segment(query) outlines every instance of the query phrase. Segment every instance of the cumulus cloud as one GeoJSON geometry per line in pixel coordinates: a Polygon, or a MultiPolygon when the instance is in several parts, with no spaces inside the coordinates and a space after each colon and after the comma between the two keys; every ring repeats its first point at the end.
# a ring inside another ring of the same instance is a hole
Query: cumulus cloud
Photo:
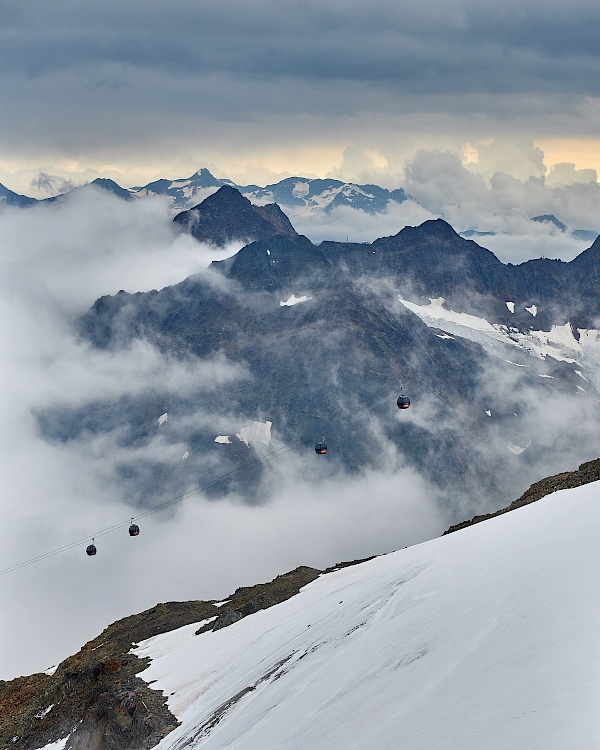
{"type": "MultiPolygon", "coordinates": [[[[591,242],[573,237],[571,231],[577,229],[599,230],[596,207],[600,198],[600,185],[595,181],[566,184],[548,184],[543,176],[531,176],[521,179],[503,171],[496,171],[488,179],[478,171],[479,164],[470,160],[466,165],[458,154],[448,151],[420,151],[406,162],[404,186],[426,209],[448,221],[458,231],[474,230],[495,234],[495,236],[474,236],[475,240],[492,250],[503,262],[519,263],[536,257],[554,257],[569,261],[589,246],[591,242]],[[568,227],[563,233],[552,224],[531,222],[532,217],[541,215],[554,215],[568,227]]],[[[535,148],[531,148],[535,161],[538,157],[535,148]]]]}
{"type": "Polygon", "coordinates": [[[36,177],[31,180],[30,186],[35,194],[53,195],[70,192],[76,185],[72,178],[65,178],[49,174],[41,170],[36,177]]]}
{"type": "Polygon", "coordinates": [[[546,177],[546,185],[569,185],[582,183],[584,184],[597,182],[597,171],[594,169],[577,169],[574,163],[561,162],[552,165],[546,177]]]}

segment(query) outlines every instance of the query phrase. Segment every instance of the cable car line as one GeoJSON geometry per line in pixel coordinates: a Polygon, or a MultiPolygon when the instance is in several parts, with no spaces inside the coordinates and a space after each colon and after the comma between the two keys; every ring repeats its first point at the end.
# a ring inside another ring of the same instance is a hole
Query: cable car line
{"type": "MultiPolygon", "coordinates": [[[[257,465],[261,465],[290,452],[299,444],[305,442],[305,438],[301,437],[294,441],[285,444],[265,455],[251,460],[234,469],[180,495],[170,499],[147,511],[130,518],[130,521],[123,521],[81,538],[1,570],[0,575],[6,574],[74,548],[78,547],[92,539],[86,550],[88,555],[95,555],[96,551],[87,551],[92,548],[96,550],[94,540],[122,528],[129,527],[131,536],[137,536],[140,528],[133,522],[147,517],[178,503],[193,495],[201,493],[224,481],[257,465]],[[137,533],[132,534],[131,530],[133,526],[137,527],[137,533]]],[[[379,399],[370,406],[361,408],[347,415],[342,419],[331,422],[332,425],[340,425],[347,422],[351,422],[383,405],[383,404],[396,398],[397,390],[379,399]]]]}

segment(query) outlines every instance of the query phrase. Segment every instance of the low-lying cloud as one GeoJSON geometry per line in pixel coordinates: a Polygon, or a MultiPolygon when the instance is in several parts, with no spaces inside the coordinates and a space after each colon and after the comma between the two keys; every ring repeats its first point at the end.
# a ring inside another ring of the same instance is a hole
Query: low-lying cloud
{"type": "MultiPolygon", "coordinates": [[[[194,487],[195,467],[211,467],[215,480],[222,474],[219,451],[232,451],[236,446],[216,446],[215,453],[205,456],[190,447],[186,436],[200,429],[239,431],[247,423],[247,415],[215,414],[210,395],[215,388],[233,386],[249,378],[245,367],[222,356],[174,358],[140,339],[122,349],[96,350],[79,337],[75,320],[102,295],[162,288],[197,272],[210,280],[209,261],[236,251],[236,246],[218,252],[174,231],[167,204],[161,200],[143,200],[127,203],[94,188],[85,188],[62,203],[25,209],[5,209],[0,216],[1,277],[3,442],[0,454],[5,489],[0,549],[0,570],[81,539],[77,547],[1,576],[2,597],[10,617],[1,618],[2,679],[43,669],[73,652],[111,621],[166,599],[220,597],[241,585],[266,580],[299,564],[330,565],[337,560],[382,552],[421,540],[442,531],[446,519],[437,506],[433,490],[413,471],[399,464],[394,471],[350,479],[341,474],[312,481],[293,455],[269,463],[274,472],[265,474],[262,498],[250,504],[240,494],[208,499],[200,493],[141,522],[142,534],[133,541],[126,534],[127,519],[194,487]],[[67,421],[107,404],[123,404],[123,417],[99,432],[67,421]],[[128,403],[144,397],[151,437],[129,444],[128,403]],[[198,401],[194,411],[159,424],[170,393],[198,401]],[[93,534],[124,521],[123,528],[95,539],[100,554],[90,561],[83,550],[93,534]],[[63,420],[68,439],[54,439],[40,426],[40,416],[59,434],[63,420]],[[153,497],[141,497],[135,479],[157,484],[153,497]]],[[[273,447],[249,448],[233,438],[250,461],[280,446],[275,424],[273,447]]]]}

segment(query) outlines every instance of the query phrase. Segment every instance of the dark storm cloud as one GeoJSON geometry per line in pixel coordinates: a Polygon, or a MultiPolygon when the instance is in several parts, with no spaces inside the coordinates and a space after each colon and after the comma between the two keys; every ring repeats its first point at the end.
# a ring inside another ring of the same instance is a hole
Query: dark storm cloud
{"type": "Polygon", "coordinates": [[[597,45],[595,31],[600,20],[599,6],[580,0],[566,7],[558,3],[499,4],[488,2],[428,2],[415,9],[406,3],[376,2],[281,3],[270,0],[254,2],[194,3],[131,2],[125,5],[114,2],[78,4],[72,2],[8,4],[2,11],[1,61],[4,71],[34,77],[85,66],[118,63],[138,69],[170,71],[173,75],[222,74],[249,77],[254,76],[353,80],[386,83],[421,92],[503,90],[539,90],[569,81],[585,92],[598,91],[596,71],[597,45]],[[514,80],[505,75],[518,72],[514,80]]]}
{"type": "Polygon", "coordinates": [[[148,115],[168,112],[174,120],[194,113],[205,117],[250,119],[269,112],[335,114],[420,111],[424,108],[456,113],[466,104],[458,95],[472,97],[467,107],[487,113],[489,94],[563,95],[572,105],[576,97],[599,95],[596,32],[600,18],[600,6],[581,0],[569,4],[541,2],[505,3],[430,0],[417,7],[385,0],[288,3],[266,0],[213,3],[148,1],[76,3],[64,0],[57,2],[3,2],[0,6],[0,85],[4,103],[4,128],[25,126],[28,136],[64,125],[69,138],[82,123],[95,132],[121,133],[134,109],[136,126],[148,115]],[[441,97],[436,106],[422,101],[428,96],[441,97]]]}

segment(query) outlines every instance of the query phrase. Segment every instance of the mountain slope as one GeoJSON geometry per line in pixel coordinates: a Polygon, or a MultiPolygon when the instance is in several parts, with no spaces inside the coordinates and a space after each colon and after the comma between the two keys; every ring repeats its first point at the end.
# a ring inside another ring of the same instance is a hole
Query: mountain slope
{"type": "Polygon", "coordinates": [[[572,473],[542,480],[525,492],[526,507],[511,505],[502,516],[452,534],[369,561],[344,562],[322,574],[312,568],[300,568],[261,585],[236,590],[225,602],[170,602],[116,622],[53,671],[0,684],[0,741],[20,750],[45,747],[49,750],[124,750],[229,747],[298,749],[382,747],[504,749],[589,750],[599,738],[593,705],[600,683],[598,660],[592,658],[599,620],[596,529],[600,518],[598,460],[572,473]],[[569,490],[557,489],[575,482],[585,483],[569,490]]]}
{"type": "Polygon", "coordinates": [[[141,644],[136,652],[153,660],[142,676],[169,695],[168,704],[183,724],[157,745],[157,750],[187,747],[293,750],[407,746],[414,750],[434,748],[503,750],[507,747],[588,750],[599,742],[595,705],[600,685],[600,669],[594,657],[600,623],[597,529],[599,519],[598,483],[560,492],[481,525],[334,573],[311,584],[292,600],[217,632],[194,636],[194,625],[141,644]]]}
{"type": "Polygon", "coordinates": [[[22,207],[27,207],[37,203],[37,200],[23,195],[18,194],[5,187],[4,185],[0,184],[0,205],[4,205],[22,207]]]}

